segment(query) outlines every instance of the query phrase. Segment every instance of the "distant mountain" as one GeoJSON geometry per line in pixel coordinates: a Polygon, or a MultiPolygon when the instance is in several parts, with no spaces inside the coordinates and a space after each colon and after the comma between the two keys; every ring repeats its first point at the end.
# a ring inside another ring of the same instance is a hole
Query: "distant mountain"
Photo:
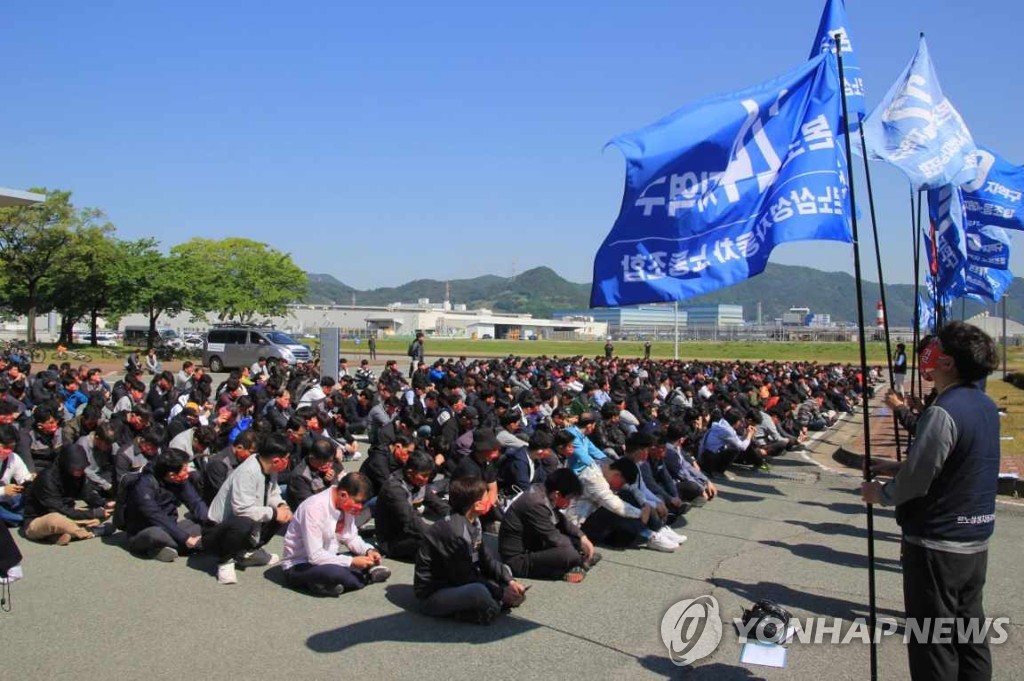
{"type": "MultiPolygon", "coordinates": [[[[807,267],[769,264],[764,273],[740,284],[686,301],[683,306],[711,304],[738,304],[743,306],[746,321],[756,321],[759,301],[762,318],[766,323],[779,317],[791,307],[808,307],[814,313],[831,314],[833,321],[856,321],[855,281],[851,275],[843,272],[825,272],[807,267]]],[[[539,317],[548,317],[554,309],[588,307],[590,285],[569,282],[547,267],[537,267],[510,279],[492,275],[449,281],[452,303],[466,304],[469,309],[486,308],[505,313],[529,313],[539,317]]],[[[446,282],[428,279],[412,281],[400,286],[361,291],[345,284],[328,274],[309,274],[309,288],[305,303],[351,305],[354,299],[357,305],[386,305],[398,302],[413,303],[422,298],[429,298],[432,303],[444,301],[446,282]]],[[[910,326],[913,313],[913,285],[886,285],[887,303],[891,325],[910,326]]],[[[1024,320],[1024,280],[1016,278],[1011,285],[1007,316],[1017,320],[1024,320]]],[[[878,283],[866,282],[864,288],[864,310],[867,322],[873,324],[879,293],[878,283]]],[[[967,302],[964,313],[969,317],[986,309],[982,304],[967,302]]],[[[958,303],[953,314],[959,319],[961,309],[958,303]]]]}

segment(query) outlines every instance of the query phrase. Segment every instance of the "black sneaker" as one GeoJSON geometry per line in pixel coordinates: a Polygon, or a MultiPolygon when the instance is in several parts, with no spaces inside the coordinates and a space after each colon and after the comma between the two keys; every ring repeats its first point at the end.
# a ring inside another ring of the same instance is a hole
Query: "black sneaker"
{"type": "Polygon", "coordinates": [[[341,584],[329,586],[321,584],[316,584],[308,586],[308,591],[313,595],[323,597],[340,597],[344,592],[344,588],[341,584]]]}
{"type": "Polygon", "coordinates": [[[583,566],[585,570],[590,570],[602,560],[603,556],[600,552],[595,551],[589,561],[585,562],[583,566]]]}
{"type": "Polygon", "coordinates": [[[168,563],[173,562],[178,558],[178,553],[174,548],[164,546],[152,556],[152,559],[162,562],[166,562],[168,563]]]}
{"type": "Polygon", "coordinates": [[[116,530],[111,523],[103,523],[89,528],[94,538],[95,537],[100,537],[109,536],[115,533],[116,530]]]}
{"type": "Polygon", "coordinates": [[[253,551],[247,552],[237,558],[235,562],[236,567],[244,569],[250,567],[273,566],[280,562],[280,558],[276,554],[272,554],[261,548],[253,551]]]}
{"type": "Polygon", "coordinates": [[[385,582],[389,579],[392,573],[388,567],[381,565],[370,567],[365,573],[365,577],[364,578],[367,585],[385,582]]]}

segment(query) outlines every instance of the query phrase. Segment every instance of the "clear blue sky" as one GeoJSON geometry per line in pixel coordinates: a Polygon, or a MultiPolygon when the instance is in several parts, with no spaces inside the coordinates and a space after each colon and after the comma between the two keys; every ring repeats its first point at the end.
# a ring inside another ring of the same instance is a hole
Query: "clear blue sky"
{"type": "MultiPolygon", "coordinates": [[[[562,0],[525,0],[502,4],[473,2],[148,3],[23,2],[6,14],[0,33],[5,69],[0,185],[17,188],[40,186],[73,190],[76,205],[103,208],[123,238],[155,236],[167,247],[194,237],[248,236],[289,252],[308,271],[329,273],[358,288],[395,285],[417,278],[460,278],[547,265],[573,281],[589,281],[594,254],[618,214],[625,167],[619,151],[601,149],[614,135],[643,126],[690,101],[754,84],[790,69],[807,57],[824,1],[808,0],[651,3],[562,0]]],[[[848,0],[851,28],[872,108],[913,55],[919,31],[925,31],[943,88],[980,142],[991,145],[1013,162],[1024,163],[1019,72],[1024,5],[1006,0],[969,4],[947,0],[848,0]]],[[[873,163],[887,281],[910,281],[909,189],[897,171],[873,163]]],[[[850,246],[818,242],[777,248],[772,261],[852,272],[850,246]]],[[[1024,273],[1020,237],[1012,269],[1024,273]]]]}

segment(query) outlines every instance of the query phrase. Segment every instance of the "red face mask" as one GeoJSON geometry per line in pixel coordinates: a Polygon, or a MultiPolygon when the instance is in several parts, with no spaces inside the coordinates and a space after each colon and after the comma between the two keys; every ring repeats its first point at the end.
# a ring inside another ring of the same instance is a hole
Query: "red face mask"
{"type": "Polygon", "coordinates": [[[175,474],[171,474],[167,475],[167,479],[172,483],[177,484],[181,484],[185,482],[189,478],[189,474],[187,470],[175,474]]]}
{"type": "Polygon", "coordinates": [[[281,473],[288,469],[289,461],[288,457],[283,457],[274,459],[272,469],[276,473],[281,473]]]}
{"type": "Polygon", "coordinates": [[[328,461],[322,464],[314,466],[315,470],[316,470],[322,474],[326,474],[332,471],[333,465],[331,461],[328,461]]]}
{"type": "Polygon", "coordinates": [[[493,502],[489,494],[485,494],[484,498],[478,503],[481,505],[478,511],[478,516],[484,516],[488,514],[493,507],[493,502]]]}
{"type": "Polygon", "coordinates": [[[923,377],[927,380],[931,380],[933,371],[939,367],[941,358],[948,357],[942,352],[940,341],[936,338],[931,341],[921,353],[919,361],[920,368],[923,377]]]}
{"type": "Polygon", "coordinates": [[[571,500],[559,494],[554,501],[554,505],[557,510],[565,510],[569,508],[571,500]]]}
{"type": "Polygon", "coordinates": [[[350,497],[346,496],[346,498],[338,504],[338,509],[343,513],[350,516],[354,516],[359,514],[363,508],[363,504],[356,502],[350,497]]]}

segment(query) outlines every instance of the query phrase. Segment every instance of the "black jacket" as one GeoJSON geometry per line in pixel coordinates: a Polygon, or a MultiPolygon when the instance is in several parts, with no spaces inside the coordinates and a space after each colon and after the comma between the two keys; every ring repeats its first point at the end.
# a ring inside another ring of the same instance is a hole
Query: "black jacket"
{"type": "Polygon", "coordinates": [[[475,583],[487,583],[497,601],[500,597],[500,592],[512,579],[511,570],[499,560],[481,540],[475,548],[472,543],[468,520],[462,515],[454,515],[432,525],[425,535],[416,558],[414,576],[414,594],[421,599],[425,599],[440,589],[475,583]],[[473,559],[475,551],[480,557],[476,563],[473,559]]]}
{"type": "MultiPolygon", "coordinates": [[[[303,460],[292,472],[287,487],[287,500],[292,510],[297,509],[300,504],[309,497],[322,491],[331,485],[331,481],[326,480],[320,472],[310,468],[308,460],[303,460]]],[[[342,469],[341,465],[335,462],[332,467],[333,476],[330,480],[336,480],[338,474],[342,469]]]]}
{"type": "Polygon", "coordinates": [[[157,479],[153,474],[151,469],[147,467],[128,490],[124,512],[125,522],[125,531],[130,535],[136,534],[149,527],[156,526],[166,531],[179,544],[179,549],[184,550],[189,534],[178,526],[178,508],[181,504],[188,508],[196,522],[203,523],[207,522],[208,507],[189,480],[181,484],[174,484],[157,479]]]}
{"type": "Polygon", "coordinates": [[[228,446],[216,454],[207,458],[202,471],[203,478],[202,495],[205,502],[210,505],[221,487],[234,468],[241,463],[237,458],[232,447],[228,446]]]}
{"type": "Polygon", "coordinates": [[[571,545],[579,551],[581,534],[578,528],[566,519],[565,515],[552,509],[546,498],[546,492],[543,486],[537,485],[518,497],[506,511],[499,533],[499,551],[502,559],[507,561],[514,556],[540,551],[560,546],[571,545]]]}
{"type": "Polygon", "coordinates": [[[88,462],[84,451],[79,447],[68,447],[58,456],[56,464],[43,471],[32,483],[25,494],[24,522],[26,526],[32,520],[50,513],[56,512],[74,520],[101,519],[105,516],[103,509],[106,501],[100,493],[83,474],[88,462]],[[76,509],[75,504],[77,500],[85,501],[90,508],[83,510],[76,509]],[[83,471],[80,477],[71,476],[72,470],[83,471]]]}
{"type": "MultiPolygon", "coordinates": [[[[373,513],[377,537],[382,545],[392,542],[409,538],[422,539],[430,527],[424,520],[415,505],[420,490],[411,489],[404,480],[404,471],[396,471],[385,482],[379,491],[373,513]]],[[[430,511],[438,515],[448,515],[450,510],[447,504],[443,501],[429,487],[423,492],[422,502],[430,511]]]]}
{"type": "Polygon", "coordinates": [[[360,468],[360,472],[368,478],[373,488],[373,496],[377,496],[390,475],[402,467],[390,452],[377,450],[371,452],[360,468]]]}

